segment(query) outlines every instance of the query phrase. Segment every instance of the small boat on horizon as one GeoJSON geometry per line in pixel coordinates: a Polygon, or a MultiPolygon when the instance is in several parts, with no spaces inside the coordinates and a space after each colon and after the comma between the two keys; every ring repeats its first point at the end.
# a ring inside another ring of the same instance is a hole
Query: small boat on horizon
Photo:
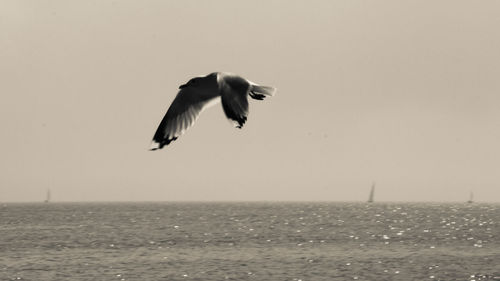
{"type": "Polygon", "coordinates": [[[46,200],[45,198],[44,203],[49,203],[51,199],[51,192],[49,188],[47,191],[46,200]]]}
{"type": "Polygon", "coordinates": [[[373,203],[374,201],[374,196],[375,186],[375,182],[373,182],[372,185],[368,200],[367,202],[369,203],[373,203]]]}
{"type": "Polygon", "coordinates": [[[470,192],[470,196],[468,201],[466,202],[469,203],[473,203],[474,202],[473,199],[473,192],[470,192]]]}

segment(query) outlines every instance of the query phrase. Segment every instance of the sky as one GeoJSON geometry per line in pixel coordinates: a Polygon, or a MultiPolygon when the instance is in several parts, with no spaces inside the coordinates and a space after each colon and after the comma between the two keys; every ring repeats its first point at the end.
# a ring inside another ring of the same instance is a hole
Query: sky
{"type": "Polygon", "coordinates": [[[478,202],[500,202],[500,33],[500,1],[421,0],[346,1],[231,1],[126,1],[11,1],[0,1],[0,202],[42,202],[49,188],[54,202],[85,201],[367,201],[372,182],[376,182],[375,201],[430,201],[465,202],[471,191],[478,202]],[[277,95],[262,101],[250,100],[250,114],[243,130],[234,129],[219,105],[204,111],[193,127],[176,141],[159,151],[148,151],[154,132],[181,85],[194,76],[205,75],[217,71],[236,73],[259,84],[278,87],[277,95]]]}

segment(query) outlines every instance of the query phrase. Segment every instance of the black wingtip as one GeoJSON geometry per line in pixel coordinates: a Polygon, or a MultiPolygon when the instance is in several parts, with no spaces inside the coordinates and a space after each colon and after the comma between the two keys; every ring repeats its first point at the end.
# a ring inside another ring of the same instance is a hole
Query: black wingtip
{"type": "Polygon", "coordinates": [[[161,143],[157,142],[158,141],[153,140],[150,147],[149,151],[153,151],[161,149],[162,147],[161,143]]]}
{"type": "Polygon", "coordinates": [[[178,137],[174,137],[172,138],[166,138],[160,141],[153,139],[153,141],[149,150],[152,151],[159,150],[163,148],[165,146],[176,140],[177,140],[178,137]]]}
{"type": "Polygon", "coordinates": [[[266,96],[262,94],[255,93],[254,91],[251,91],[249,94],[251,98],[258,100],[264,100],[264,99],[266,96]]]}
{"type": "Polygon", "coordinates": [[[158,150],[163,148],[164,144],[162,141],[159,142],[155,140],[153,140],[151,146],[149,150],[152,151],[158,150]]]}
{"type": "Polygon", "coordinates": [[[236,126],[236,128],[241,129],[242,129],[242,128],[246,122],[247,121],[247,117],[245,116],[239,116],[241,117],[237,120],[236,121],[238,122],[238,126],[236,126]]]}

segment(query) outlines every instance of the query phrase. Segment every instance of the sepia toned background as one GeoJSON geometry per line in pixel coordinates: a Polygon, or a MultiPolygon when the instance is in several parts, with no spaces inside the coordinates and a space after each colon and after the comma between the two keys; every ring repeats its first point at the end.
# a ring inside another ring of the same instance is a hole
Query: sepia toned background
{"type": "Polygon", "coordinates": [[[0,202],[44,200],[49,187],[54,201],[289,200],[365,201],[372,182],[377,182],[376,201],[466,201],[472,190],[477,201],[498,202],[500,197],[500,19],[500,1],[150,1],[0,1],[0,202]],[[278,95],[262,102],[251,101],[249,120],[242,130],[233,129],[219,106],[208,109],[188,132],[163,150],[152,152],[148,150],[152,136],[180,85],[196,75],[205,75],[216,70],[237,73],[257,83],[278,87],[278,95]]]}

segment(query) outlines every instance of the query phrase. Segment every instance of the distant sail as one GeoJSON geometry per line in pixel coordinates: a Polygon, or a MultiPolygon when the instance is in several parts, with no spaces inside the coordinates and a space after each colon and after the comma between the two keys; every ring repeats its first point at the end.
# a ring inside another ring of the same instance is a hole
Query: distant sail
{"type": "Polygon", "coordinates": [[[366,202],[370,203],[374,202],[374,197],[375,185],[375,181],[372,185],[368,201],[366,202]]]}
{"type": "Polygon", "coordinates": [[[473,192],[470,192],[470,197],[468,201],[466,202],[469,203],[473,203],[473,192]]]}
{"type": "Polygon", "coordinates": [[[49,203],[51,198],[51,193],[49,188],[47,191],[47,193],[46,198],[44,202],[45,203],[49,203]]]}

